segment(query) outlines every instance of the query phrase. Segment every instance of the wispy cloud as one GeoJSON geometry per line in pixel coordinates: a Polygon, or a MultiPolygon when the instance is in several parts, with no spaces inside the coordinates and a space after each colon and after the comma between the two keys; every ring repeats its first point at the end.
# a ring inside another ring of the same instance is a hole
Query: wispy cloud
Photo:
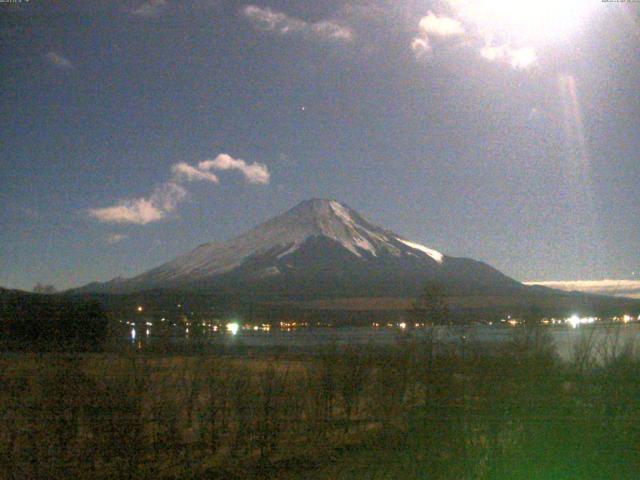
{"type": "Polygon", "coordinates": [[[429,41],[428,37],[417,37],[412,40],[411,48],[417,58],[422,58],[426,56],[432,52],[432,47],[429,41]]]}
{"type": "Polygon", "coordinates": [[[148,18],[155,17],[159,15],[167,8],[168,2],[165,0],[147,0],[141,4],[135,9],[130,13],[136,16],[148,18]]]}
{"type": "Polygon", "coordinates": [[[69,69],[73,67],[73,65],[71,61],[63,55],[53,51],[49,51],[49,52],[45,54],[45,59],[52,65],[59,68],[65,69],[69,69]]]}
{"type": "Polygon", "coordinates": [[[411,47],[416,57],[423,57],[432,52],[432,39],[434,37],[443,39],[449,37],[455,37],[463,35],[465,32],[463,25],[457,20],[453,18],[441,15],[437,15],[428,10],[428,14],[420,19],[419,23],[420,35],[416,37],[412,40],[411,47]]]}
{"type": "Polygon", "coordinates": [[[188,193],[185,187],[186,182],[203,181],[219,184],[219,178],[211,170],[238,170],[249,184],[269,184],[270,174],[266,165],[256,162],[248,164],[243,160],[234,158],[227,154],[220,154],[215,159],[202,161],[196,167],[183,162],[175,164],[171,167],[171,179],[157,186],[149,197],[123,200],[112,206],[99,208],[94,208],[87,210],[89,215],[105,223],[130,224],[144,225],[161,220],[171,213],[175,212],[181,201],[185,199],[188,193]]]}
{"type": "MultiPolygon", "coordinates": [[[[113,206],[101,208],[89,209],[89,214],[100,221],[108,223],[127,223],[143,225],[160,220],[173,210],[171,209],[166,210],[156,203],[155,193],[149,198],[141,198],[130,200],[125,200],[113,206]]],[[[173,203],[176,204],[181,200],[177,196],[173,203]]]]}
{"type": "Polygon", "coordinates": [[[539,285],[567,291],[576,291],[595,294],[618,296],[634,298],[640,298],[640,280],[626,280],[604,279],[606,280],[578,281],[552,281],[524,282],[528,285],[539,285]]]}
{"type": "Polygon", "coordinates": [[[105,241],[109,244],[115,244],[120,242],[128,238],[128,236],[124,234],[118,233],[113,233],[109,235],[108,235],[105,241]]]}
{"type": "Polygon", "coordinates": [[[536,52],[532,47],[514,48],[510,47],[507,43],[499,46],[493,46],[487,45],[480,49],[480,55],[487,60],[494,61],[505,62],[509,64],[515,69],[526,69],[533,65],[537,59],[536,52]]]}
{"type": "Polygon", "coordinates": [[[183,162],[173,165],[172,171],[176,179],[185,179],[189,181],[200,180],[208,181],[214,183],[219,183],[219,179],[216,175],[207,171],[201,167],[194,167],[186,163],[183,162]]]}
{"type": "Polygon", "coordinates": [[[282,12],[276,11],[269,8],[264,8],[253,5],[250,5],[243,8],[241,12],[253,25],[257,29],[264,31],[277,33],[282,35],[293,34],[301,34],[324,40],[349,41],[353,40],[354,35],[351,29],[341,25],[335,21],[327,20],[316,22],[308,22],[302,19],[290,16],[282,12]]]}

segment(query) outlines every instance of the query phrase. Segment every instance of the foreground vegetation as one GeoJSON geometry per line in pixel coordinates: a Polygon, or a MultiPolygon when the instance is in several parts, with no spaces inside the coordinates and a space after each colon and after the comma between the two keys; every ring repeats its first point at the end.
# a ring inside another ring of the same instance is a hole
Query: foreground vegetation
{"type": "Polygon", "coordinates": [[[561,479],[638,478],[640,460],[640,361],[630,347],[606,354],[602,364],[596,364],[594,345],[578,345],[573,363],[560,363],[544,336],[521,330],[510,342],[492,348],[485,345],[443,346],[436,342],[400,340],[393,348],[337,348],[284,358],[264,352],[257,356],[209,354],[153,355],[134,351],[96,354],[4,354],[0,363],[0,478],[92,478],[319,478],[561,479]]]}

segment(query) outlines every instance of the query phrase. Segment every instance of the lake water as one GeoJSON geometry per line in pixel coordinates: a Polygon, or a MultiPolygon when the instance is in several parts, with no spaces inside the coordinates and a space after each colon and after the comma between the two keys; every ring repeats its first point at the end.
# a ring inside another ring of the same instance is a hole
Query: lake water
{"type": "MultiPolygon", "coordinates": [[[[200,341],[216,345],[247,347],[280,347],[284,349],[301,350],[326,346],[357,345],[386,346],[405,340],[418,342],[428,336],[428,329],[404,330],[388,328],[342,327],[340,328],[303,328],[290,331],[240,331],[235,335],[228,333],[222,333],[206,337],[200,341]]],[[[579,345],[590,344],[593,348],[594,353],[601,357],[623,349],[627,344],[636,344],[640,337],[640,323],[614,324],[602,324],[582,325],[576,328],[567,325],[542,327],[541,331],[550,336],[559,355],[564,359],[571,359],[579,345]]],[[[493,343],[510,341],[523,332],[521,328],[494,326],[475,325],[464,327],[436,328],[435,334],[439,342],[453,344],[493,343]]],[[[184,337],[181,341],[190,341],[184,337]]]]}

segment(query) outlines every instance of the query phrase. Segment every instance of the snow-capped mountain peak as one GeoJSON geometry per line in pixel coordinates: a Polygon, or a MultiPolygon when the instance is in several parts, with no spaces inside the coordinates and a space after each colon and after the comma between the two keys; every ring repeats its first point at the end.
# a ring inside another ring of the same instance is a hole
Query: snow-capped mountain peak
{"type": "Polygon", "coordinates": [[[407,239],[371,223],[346,205],[335,200],[311,199],[300,203],[288,211],[269,220],[230,241],[207,243],[161,266],[130,279],[121,281],[115,289],[131,290],[207,282],[231,275],[235,278],[262,279],[275,278],[289,273],[320,269],[325,272],[360,269],[367,271],[388,268],[392,264],[401,269],[411,265],[415,268],[431,270],[441,268],[447,259],[442,253],[407,239]]]}
{"type": "MultiPolygon", "coordinates": [[[[439,252],[416,243],[407,241],[400,238],[395,234],[372,224],[347,206],[334,200],[314,199],[303,202],[293,209],[274,220],[281,220],[291,214],[295,214],[297,220],[303,218],[315,227],[302,241],[314,235],[324,236],[340,244],[354,255],[361,258],[368,254],[375,257],[382,253],[389,253],[397,256],[401,254],[402,249],[398,242],[428,255],[439,263],[443,261],[444,256],[439,252]]],[[[294,252],[301,243],[297,239],[290,248],[281,254],[280,258],[294,252]]]]}
{"type": "Polygon", "coordinates": [[[401,239],[396,235],[370,223],[347,206],[334,200],[313,199],[302,202],[290,210],[260,225],[229,242],[205,244],[194,251],[171,262],[176,274],[192,274],[203,276],[226,272],[238,266],[248,257],[276,249],[280,251],[276,258],[281,259],[297,251],[311,237],[325,237],[338,243],[354,255],[362,259],[368,255],[375,257],[384,252],[400,256],[403,244],[428,255],[438,262],[442,262],[443,255],[436,251],[412,242],[401,239]]]}

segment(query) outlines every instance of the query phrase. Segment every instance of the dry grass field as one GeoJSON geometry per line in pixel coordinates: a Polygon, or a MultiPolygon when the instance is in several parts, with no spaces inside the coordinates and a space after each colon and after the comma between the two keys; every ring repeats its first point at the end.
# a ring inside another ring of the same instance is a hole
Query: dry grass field
{"type": "Polygon", "coordinates": [[[576,352],[574,362],[560,362],[545,338],[522,331],[503,345],[468,345],[464,351],[436,343],[402,341],[391,347],[333,348],[285,357],[264,352],[257,356],[201,353],[192,355],[152,354],[133,350],[98,354],[5,354],[0,357],[0,479],[125,479],[280,478],[284,479],[427,478],[458,479],[637,478],[640,467],[640,383],[640,362],[631,349],[622,350],[599,366],[590,361],[589,352],[576,352]]]}

